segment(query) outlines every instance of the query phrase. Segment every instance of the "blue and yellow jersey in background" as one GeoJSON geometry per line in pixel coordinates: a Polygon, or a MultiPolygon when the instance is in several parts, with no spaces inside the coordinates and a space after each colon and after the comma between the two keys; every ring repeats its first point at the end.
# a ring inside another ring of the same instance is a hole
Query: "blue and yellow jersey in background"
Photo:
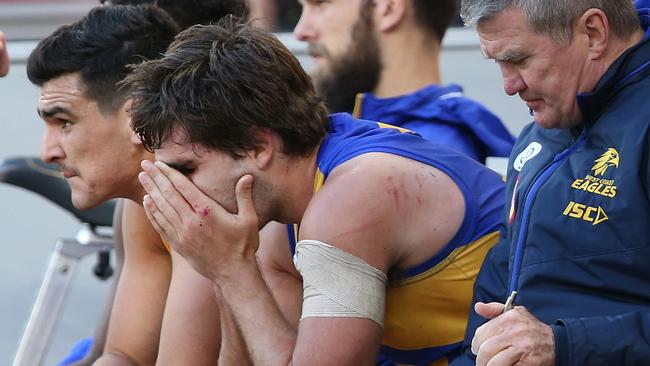
{"type": "MultiPolygon", "coordinates": [[[[472,296],[473,284],[486,252],[498,239],[498,228],[504,203],[504,184],[500,176],[464,155],[428,141],[418,135],[380,123],[356,119],[346,114],[335,114],[330,117],[328,133],[321,145],[317,157],[318,171],[314,186],[315,192],[322,186],[331,172],[343,163],[363,154],[380,152],[398,155],[435,167],[449,176],[461,190],[466,203],[465,216],[457,235],[438,254],[424,263],[402,272],[398,280],[391,280],[387,292],[383,345],[380,352],[382,358],[401,364],[430,365],[444,365],[459,352],[464,334],[472,296]]],[[[297,237],[297,226],[288,225],[291,249],[293,254],[297,237]]]]}
{"type": "Polygon", "coordinates": [[[411,130],[434,142],[448,147],[463,153],[484,164],[487,156],[508,157],[513,146],[515,140],[499,118],[478,102],[468,98],[463,94],[463,90],[459,85],[453,84],[442,86],[433,84],[409,94],[388,98],[379,98],[370,93],[364,93],[358,94],[353,114],[355,118],[384,122],[411,130]]]}

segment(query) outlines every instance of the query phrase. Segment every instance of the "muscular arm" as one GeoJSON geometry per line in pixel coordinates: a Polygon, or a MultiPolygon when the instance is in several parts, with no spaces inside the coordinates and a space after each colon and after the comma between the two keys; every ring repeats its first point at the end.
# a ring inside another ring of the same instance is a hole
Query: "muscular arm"
{"type": "Polygon", "coordinates": [[[146,218],[143,209],[134,202],[125,201],[122,222],[125,257],[111,316],[106,344],[103,356],[94,365],[154,365],[157,355],[162,318],[170,280],[171,267],[170,256],[162,244],[160,238],[146,218]]]}
{"type": "Polygon", "coordinates": [[[187,263],[183,257],[172,251],[172,277],[162,326],[158,364],[163,365],[216,365],[218,360],[220,345],[219,307],[213,293],[213,286],[212,282],[198,273],[187,263]]]}
{"type": "MultiPolygon", "coordinates": [[[[262,278],[261,268],[248,258],[242,258],[236,267],[240,284],[245,284],[245,289],[225,273],[215,278],[215,282],[220,286],[225,300],[231,308],[255,365],[285,365],[289,364],[330,365],[370,365],[374,363],[379,346],[382,330],[380,326],[372,320],[359,318],[307,318],[300,321],[298,329],[286,319],[268,284],[271,280],[262,278]]],[[[323,237],[324,233],[315,228],[310,228],[309,224],[301,226],[301,232],[308,238],[331,242],[330,238],[339,236],[337,245],[346,244],[345,237],[332,232],[328,222],[322,229],[330,233],[323,237]]],[[[289,272],[293,264],[287,254],[286,259],[279,270],[289,272]]],[[[374,266],[387,268],[386,258],[380,254],[374,266]]],[[[348,231],[345,224],[330,222],[335,227],[348,231]]],[[[349,215],[345,217],[338,216],[347,223],[357,219],[349,215]]],[[[352,235],[357,246],[364,246],[356,240],[358,235],[352,235]]],[[[323,203],[328,202],[331,197],[323,198],[323,203]]],[[[349,204],[358,204],[357,200],[349,204]]],[[[360,255],[357,250],[354,255],[360,255]]]]}
{"type": "Polygon", "coordinates": [[[122,230],[122,219],[124,200],[120,199],[116,206],[113,218],[114,248],[115,260],[115,265],[110,292],[107,298],[104,310],[95,330],[94,334],[92,347],[89,352],[85,355],[83,359],[72,364],[72,366],[81,366],[90,365],[98,359],[102,355],[106,341],[106,339],[110,317],[124,259],[124,252],[122,230]]]}
{"type": "MultiPolygon", "coordinates": [[[[148,216],[176,249],[200,272],[215,282],[232,312],[254,364],[263,365],[309,364],[320,365],[374,365],[382,334],[382,327],[373,320],[362,318],[306,318],[300,321],[298,331],[287,320],[263,277],[254,255],[259,245],[258,221],[251,195],[252,176],[244,176],[238,181],[236,189],[237,214],[231,214],[202,193],[180,174],[162,164],[158,168],[146,162],[143,166],[147,174],[140,178],[149,195],[145,201],[148,216]]],[[[375,156],[374,163],[364,163],[372,169],[352,169],[330,175],[328,182],[309,205],[301,223],[301,239],[312,239],[329,243],[357,257],[385,274],[394,266],[413,265],[431,257],[454,235],[463,217],[464,209],[459,189],[450,187],[441,173],[410,162],[404,166],[404,159],[397,161],[375,156]],[[428,224],[424,230],[414,231],[412,221],[421,226],[417,219],[424,216],[428,224]]]]}
{"type": "MultiPolygon", "coordinates": [[[[302,302],[302,282],[299,275],[292,264],[286,225],[274,222],[270,222],[260,232],[260,246],[256,253],[257,260],[260,271],[273,297],[285,319],[297,331],[302,302]],[[291,269],[289,273],[286,268],[291,269]]],[[[238,364],[252,363],[249,357],[249,353],[240,330],[218,287],[215,292],[229,313],[222,315],[222,327],[223,337],[222,352],[220,356],[220,363],[225,365],[238,364]]]]}
{"type": "Polygon", "coordinates": [[[286,225],[274,222],[270,222],[260,232],[260,246],[256,253],[257,260],[260,271],[265,281],[271,292],[273,297],[284,317],[293,328],[297,329],[300,318],[302,306],[302,281],[299,274],[294,266],[288,240],[286,225]]]}

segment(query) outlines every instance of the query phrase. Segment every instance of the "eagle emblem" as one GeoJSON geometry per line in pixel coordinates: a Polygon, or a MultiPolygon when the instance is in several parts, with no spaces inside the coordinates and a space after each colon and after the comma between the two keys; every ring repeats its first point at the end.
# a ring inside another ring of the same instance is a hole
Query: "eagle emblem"
{"type": "Polygon", "coordinates": [[[619,167],[620,158],[619,154],[616,149],[612,148],[608,148],[608,150],[604,153],[597,159],[594,161],[595,163],[591,169],[594,173],[594,175],[604,175],[607,169],[611,166],[619,167]]]}

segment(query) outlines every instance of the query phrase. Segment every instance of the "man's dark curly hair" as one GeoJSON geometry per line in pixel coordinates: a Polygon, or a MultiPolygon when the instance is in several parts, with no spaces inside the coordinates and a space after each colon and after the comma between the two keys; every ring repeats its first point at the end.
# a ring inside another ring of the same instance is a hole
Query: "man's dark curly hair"
{"type": "Polygon", "coordinates": [[[412,0],[416,20],[419,25],[430,32],[439,42],[441,42],[446,32],[458,14],[459,0],[412,0]]]}
{"type": "Polygon", "coordinates": [[[184,132],[188,142],[225,152],[236,158],[257,147],[256,132],[263,129],[274,133],[282,139],[284,153],[293,156],[303,156],[313,151],[326,135],[328,121],[325,106],[314,90],[311,80],[292,53],[272,34],[228,16],[216,25],[196,25],[179,34],[163,58],[139,64],[125,80],[132,93],[132,126],[148,149],[155,150],[174,133],[184,132]]]}
{"type": "Polygon", "coordinates": [[[247,17],[248,11],[245,0],[111,0],[110,4],[137,5],[146,3],[156,5],[169,13],[182,30],[194,25],[215,23],[225,16],[231,14],[238,17],[243,18],[247,17]]]}

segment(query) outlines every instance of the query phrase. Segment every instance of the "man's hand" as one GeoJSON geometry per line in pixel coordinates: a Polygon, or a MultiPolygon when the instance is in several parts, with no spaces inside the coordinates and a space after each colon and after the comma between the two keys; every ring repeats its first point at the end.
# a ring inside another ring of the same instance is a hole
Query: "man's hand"
{"type": "Polygon", "coordinates": [[[4,76],[8,73],[9,69],[10,62],[8,53],[7,49],[5,36],[3,32],[0,32],[0,77],[4,76]]]}
{"type": "Polygon", "coordinates": [[[476,366],[553,366],[555,362],[555,351],[553,331],[551,327],[541,322],[528,312],[525,307],[518,306],[503,314],[504,304],[498,303],[491,303],[487,304],[479,302],[475,305],[475,309],[478,314],[491,320],[478,328],[472,341],[472,352],[477,355],[476,366]]]}
{"type": "Polygon", "coordinates": [[[242,176],[236,184],[236,200],[238,208],[237,214],[230,213],[214,200],[203,193],[188,179],[180,173],[161,162],[152,163],[148,161],[142,161],[144,172],[140,174],[139,179],[148,194],[143,201],[147,216],[161,236],[201,274],[219,284],[220,279],[235,277],[241,265],[256,266],[255,253],[259,245],[258,222],[257,214],[253,205],[252,190],[253,177],[249,175],[242,176]]]}

